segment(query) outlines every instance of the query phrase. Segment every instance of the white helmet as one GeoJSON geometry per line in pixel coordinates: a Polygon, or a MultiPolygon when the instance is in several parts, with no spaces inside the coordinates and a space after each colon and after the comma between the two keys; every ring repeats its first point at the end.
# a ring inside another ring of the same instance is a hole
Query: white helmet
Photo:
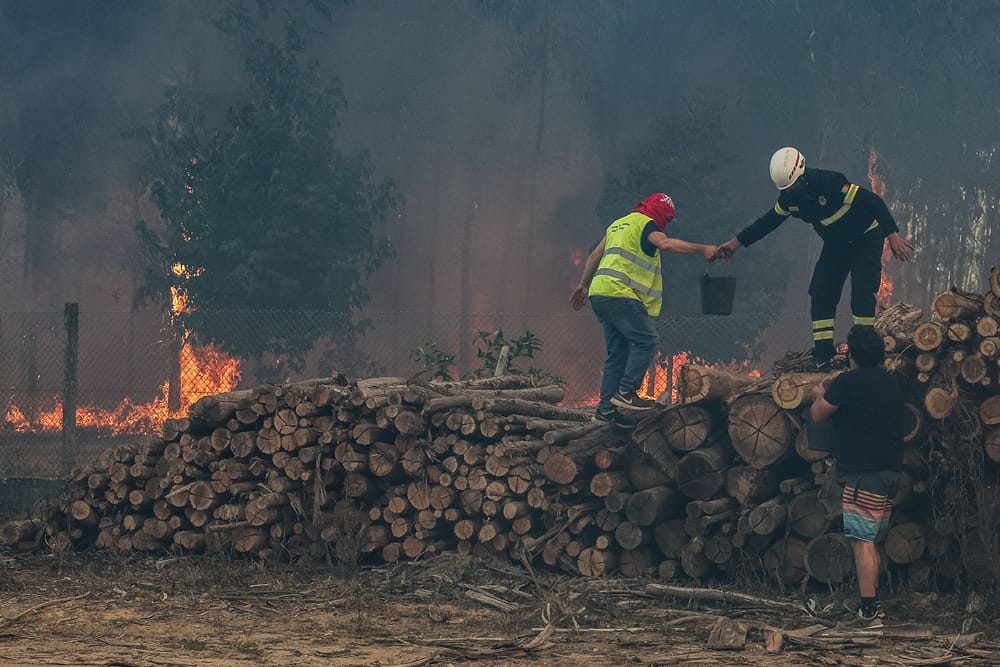
{"type": "Polygon", "coordinates": [[[792,186],[799,177],[805,172],[805,158],[795,147],[784,147],[777,150],[772,156],[770,162],[770,175],[778,190],[784,190],[792,186]]]}

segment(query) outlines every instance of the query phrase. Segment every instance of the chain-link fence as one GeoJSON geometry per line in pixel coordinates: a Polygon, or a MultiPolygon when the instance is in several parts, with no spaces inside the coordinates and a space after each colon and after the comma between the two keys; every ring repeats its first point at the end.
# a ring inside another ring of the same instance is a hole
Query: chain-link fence
{"type": "MultiPolygon", "coordinates": [[[[317,335],[343,321],[327,313],[292,311],[248,311],[211,313],[216,345],[199,345],[164,314],[156,312],[86,312],[69,303],[64,313],[0,313],[0,380],[5,391],[0,408],[0,477],[59,477],[74,465],[91,460],[105,447],[135,440],[137,434],[158,434],[165,418],[182,414],[200,396],[259,385],[327,376],[336,369],[356,378],[383,375],[411,377],[427,369],[412,353],[429,345],[454,357],[451,375],[458,378],[485,368],[484,349],[501,331],[506,341],[522,339],[530,332],[536,345],[532,356],[513,359],[518,371],[538,369],[561,380],[566,392],[565,405],[583,405],[595,403],[605,354],[600,327],[590,312],[549,314],[478,314],[414,312],[371,313],[363,331],[352,336],[317,335]],[[282,347],[299,351],[283,355],[282,347]]],[[[656,397],[672,388],[672,374],[681,362],[701,358],[716,362],[721,343],[732,343],[733,318],[708,316],[660,319],[662,350],[649,376],[645,392],[656,397]]]]}

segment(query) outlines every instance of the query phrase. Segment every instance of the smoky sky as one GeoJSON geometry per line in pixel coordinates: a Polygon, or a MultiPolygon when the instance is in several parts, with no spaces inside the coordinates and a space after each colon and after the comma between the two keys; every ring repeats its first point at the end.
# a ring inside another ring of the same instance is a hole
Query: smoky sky
{"type": "MultiPolygon", "coordinates": [[[[772,205],[775,196],[765,167],[771,151],[782,145],[798,145],[816,166],[830,166],[865,184],[869,149],[879,147],[907,216],[929,211],[956,193],[955,177],[989,188],[995,174],[970,152],[992,149],[986,129],[997,114],[996,80],[986,64],[996,48],[975,15],[995,16],[987,2],[942,8],[933,31],[927,2],[890,10],[873,3],[847,3],[842,21],[819,3],[727,2],[404,2],[331,3],[333,18],[302,21],[309,50],[326,76],[340,80],[348,102],[338,133],[345,148],[370,152],[379,174],[393,178],[406,201],[402,214],[385,227],[398,255],[372,278],[372,312],[409,312],[422,335],[461,338],[457,331],[435,331],[443,317],[477,312],[570,317],[566,301],[580,271],[572,258],[596,243],[607,221],[595,214],[607,177],[622,174],[659,122],[715,110],[723,117],[719,178],[736,205],[723,221],[711,198],[678,202],[679,236],[701,242],[722,242],[772,205]],[[979,117],[964,95],[979,95],[979,117]]],[[[60,310],[66,300],[96,311],[128,308],[140,274],[133,229],[137,218],[155,218],[136,171],[140,148],[129,130],[148,124],[168,82],[194,71],[220,116],[245,85],[238,43],[217,31],[210,20],[233,2],[170,2],[3,0],[0,4],[0,170],[6,184],[0,214],[0,271],[11,290],[4,307],[60,310]]],[[[806,226],[789,226],[752,259],[765,262],[769,252],[797,256],[787,301],[801,310],[810,262],[819,248],[806,226]]],[[[900,283],[918,300],[933,289],[915,267],[900,283]]],[[[277,3],[272,22],[279,26],[286,10],[302,19],[306,2],[277,3]]],[[[1000,242],[995,234],[981,238],[980,256],[996,255],[1000,242]]],[[[935,253],[958,253],[942,238],[935,253]]]]}

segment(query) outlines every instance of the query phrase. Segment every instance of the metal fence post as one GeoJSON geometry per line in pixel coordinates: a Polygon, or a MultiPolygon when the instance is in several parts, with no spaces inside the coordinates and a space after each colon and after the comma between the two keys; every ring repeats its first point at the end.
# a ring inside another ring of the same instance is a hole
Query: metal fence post
{"type": "Polygon", "coordinates": [[[76,462],[77,456],[77,432],[76,428],[77,396],[78,339],[79,329],[79,303],[66,303],[64,307],[64,318],[67,336],[64,359],[64,386],[62,404],[62,425],[63,445],[62,454],[64,470],[68,471],[76,462]]]}

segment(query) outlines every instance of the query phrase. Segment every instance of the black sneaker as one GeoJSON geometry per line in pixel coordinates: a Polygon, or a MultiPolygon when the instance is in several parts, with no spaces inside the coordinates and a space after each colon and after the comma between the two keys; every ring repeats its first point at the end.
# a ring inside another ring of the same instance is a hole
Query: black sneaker
{"type": "Polygon", "coordinates": [[[801,372],[828,372],[834,370],[834,364],[832,358],[814,357],[806,360],[801,364],[800,369],[801,372]]]}
{"type": "Polygon", "coordinates": [[[857,616],[861,624],[866,627],[873,628],[882,626],[885,615],[881,608],[880,604],[876,603],[875,607],[867,610],[862,608],[858,609],[857,616]]]}
{"type": "Polygon", "coordinates": [[[629,410],[649,410],[656,406],[655,401],[637,396],[636,391],[624,392],[619,391],[615,396],[611,398],[611,403],[618,407],[629,410]]]}
{"type": "Polygon", "coordinates": [[[616,410],[613,409],[609,411],[598,411],[595,413],[594,420],[611,424],[624,429],[629,429],[635,426],[635,424],[627,420],[616,410]]]}

